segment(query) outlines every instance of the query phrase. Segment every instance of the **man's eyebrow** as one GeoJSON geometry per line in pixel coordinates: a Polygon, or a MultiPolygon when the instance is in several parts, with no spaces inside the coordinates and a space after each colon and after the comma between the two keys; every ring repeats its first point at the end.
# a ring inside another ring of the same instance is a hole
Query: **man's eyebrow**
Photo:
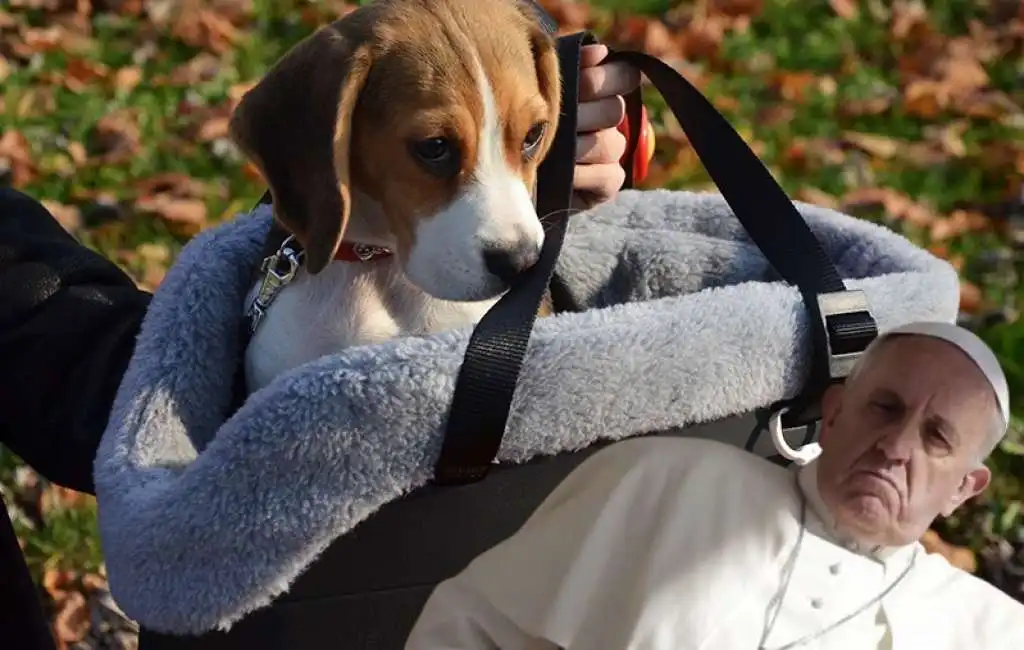
{"type": "Polygon", "coordinates": [[[876,398],[883,398],[903,404],[903,399],[897,392],[892,389],[884,387],[876,387],[870,392],[870,396],[876,398]]]}

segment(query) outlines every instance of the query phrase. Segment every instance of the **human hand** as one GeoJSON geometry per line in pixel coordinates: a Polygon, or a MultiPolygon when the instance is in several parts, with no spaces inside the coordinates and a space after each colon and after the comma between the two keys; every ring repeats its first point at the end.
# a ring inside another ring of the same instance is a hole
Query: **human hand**
{"type": "Polygon", "coordinates": [[[639,71],[623,62],[601,64],[608,53],[608,47],[601,44],[585,45],[581,51],[581,62],[577,132],[576,165],[574,176],[574,207],[587,208],[608,201],[618,193],[625,179],[625,172],[619,161],[626,151],[627,142],[625,136],[616,128],[625,116],[625,102],[623,96],[638,87],[641,79],[639,71]]]}

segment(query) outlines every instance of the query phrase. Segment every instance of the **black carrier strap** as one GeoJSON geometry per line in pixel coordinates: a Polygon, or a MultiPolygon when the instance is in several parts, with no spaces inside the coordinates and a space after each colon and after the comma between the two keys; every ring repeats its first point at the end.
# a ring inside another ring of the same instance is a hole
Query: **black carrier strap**
{"type": "MultiPolygon", "coordinates": [[[[782,278],[799,289],[812,320],[813,365],[803,393],[773,406],[788,409],[790,426],[815,419],[818,400],[831,381],[843,379],[860,352],[877,336],[877,327],[859,293],[849,293],[831,260],[792,202],[754,153],[713,105],[679,73],[657,58],[641,52],[612,51],[606,61],[623,61],[639,69],[663,96],[722,195],[752,239],[782,278]]],[[[499,448],[542,291],[553,273],[568,221],[572,184],[570,141],[576,135],[572,114],[559,132],[561,139],[545,161],[548,187],[538,212],[552,223],[540,260],[520,285],[513,288],[487,313],[472,335],[456,385],[444,444],[435,469],[435,480],[441,484],[467,483],[484,478],[499,448]]],[[[559,51],[563,69],[579,69],[579,47],[594,40],[587,33],[560,38],[559,51]]],[[[636,146],[640,132],[639,90],[628,99],[632,151],[636,146]]],[[[578,78],[567,74],[562,99],[570,107],[577,96],[578,78]]]]}
{"type": "Polygon", "coordinates": [[[596,40],[588,34],[580,33],[558,39],[557,44],[562,77],[562,102],[568,109],[563,111],[551,149],[538,170],[537,213],[548,225],[539,260],[532,269],[485,314],[472,333],[457,380],[441,455],[436,467],[435,481],[441,484],[455,484],[475,481],[483,478],[500,445],[531,332],[542,297],[550,282],[564,240],[573,191],[579,75],[565,71],[579,71],[581,46],[596,40]]]}

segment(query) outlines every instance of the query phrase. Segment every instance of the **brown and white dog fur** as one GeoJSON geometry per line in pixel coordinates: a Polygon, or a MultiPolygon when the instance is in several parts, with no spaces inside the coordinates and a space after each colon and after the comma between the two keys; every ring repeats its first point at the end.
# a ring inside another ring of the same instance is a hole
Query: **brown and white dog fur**
{"type": "Polygon", "coordinates": [[[241,101],[232,117],[230,134],[239,148],[263,174],[271,191],[275,216],[305,248],[305,264],[296,279],[279,294],[251,341],[244,360],[248,390],[255,391],[288,369],[350,346],[384,341],[402,335],[421,335],[476,323],[507,289],[512,278],[535,262],[545,235],[531,198],[538,166],[552,143],[560,111],[560,79],[554,43],[525,3],[514,0],[375,0],[320,30],[290,50],[241,101]],[[353,242],[388,248],[394,255],[369,262],[336,261],[338,247],[353,242]]]}

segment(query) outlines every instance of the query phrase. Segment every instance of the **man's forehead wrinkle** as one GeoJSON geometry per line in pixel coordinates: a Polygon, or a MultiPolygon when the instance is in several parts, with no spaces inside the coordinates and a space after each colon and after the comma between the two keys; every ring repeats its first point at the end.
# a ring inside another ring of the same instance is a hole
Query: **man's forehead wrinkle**
{"type": "Polygon", "coordinates": [[[990,406],[995,407],[994,398],[986,385],[972,380],[970,390],[956,389],[946,383],[933,387],[923,394],[915,390],[915,385],[909,375],[884,373],[873,377],[865,375],[866,396],[870,399],[890,399],[898,403],[902,408],[917,409],[923,405],[925,410],[925,421],[938,426],[945,433],[960,439],[964,423],[960,422],[961,426],[957,427],[956,420],[962,420],[969,411],[959,408],[963,403],[980,397],[980,393],[984,393],[984,399],[992,401],[990,406]]]}
{"type": "Polygon", "coordinates": [[[886,383],[877,383],[869,388],[868,395],[874,398],[880,398],[898,401],[901,405],[905,405],[906,400],[902,396],[898,387],[893,387],[886,383]]]}

